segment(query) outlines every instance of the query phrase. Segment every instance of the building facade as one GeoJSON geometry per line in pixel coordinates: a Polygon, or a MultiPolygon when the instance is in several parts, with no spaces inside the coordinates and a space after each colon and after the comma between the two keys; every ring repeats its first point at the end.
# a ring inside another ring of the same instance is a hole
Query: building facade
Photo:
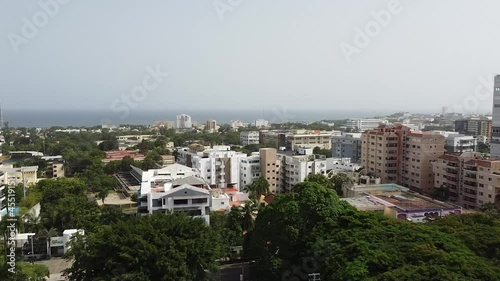
{"type": "Polygon", "coordinates": [[[217,124],[216,120],[210,119],[211,120],[207,120],[205,126],[205,130],[212,132],[216,131],[217,129],[217,124]]]}
{"type": "Polygon", "coordinates": [[[382,124],[387,124],[387,120],[377,119],[349,119],[346,124],[346,128],[356,131],[363,132],[363,131],[372,129],[376,128],[382,124]]]}
{"type": "Polygon", "coordinates": [[[278,159],[277,150],[273,148],[261,148],[259,151],[261,169],[260,170],[261,175],[265,177],[269,184],[269,188],[270,192],[276,194],[281,192],[280,183],[280,173],[281,163],[278,159]]]}
{"type": "Polygon", "coordinates": [[[181,114],[183,115],[178,115],[176,118],[176,128],[179,129],[189,129],[193,127],[192,120],[190,116],[185,114],[181,114]]]}
{"type": "Polygon", "coordinates": [[[456,120],[455,123],[455,131],[460,134],[468,136],[473,136],[477,138],[484,138],[488,140],[488,142],[491,137],[492,127],[492,120],[487,117],[470,117],[472,118],[456,120]]]}
{"type": "Polygon", "coordinates": [[[447,154],[440,157],[437,161],[433,163],[433,171],[435,175],[435,187],[445,189],[449,197],[449,201],[460,205],[465,208],[479,210],[481,206],[487,203],[492,203],[500,207],[500,160],[495,160],[483,158],[480,153],[468,152],[463,153],[447,154]]]}
{"type": "Polygon", "coordinates": [[[290,134],[286,136],[286,150],[295,150],[298,148],[312,148],[319,147],[323,149],[332,149],[332,140],[331,140],[333,136],[340,136],[342,132],[338,131],[321,132],[316,132],[308,133],[290,134]]]}
{"type": "Polygon", "coordinates": [[[381,183],[396,183],[409,188],[415,191],[426,193],[431,193],[434,183],[432,171],[432,162],[445,153],[445,141],[443,136],[438,134],[425,132],[413,132],[407,127],[401,125],[389,126],[383,125],[373,130],[369,130],[362,134],[362,148],[361,163],[365,170],[365,173],[381,178],[381,183]]]}
{"type": "MultiPolygon", "coordinates": [[[[288,192],[292,191],[293,187],[297,184],[304,181],[308,175],[312,174],[316,174],[327,175],[328,168],[327,167],[327,159],[322,155],[291,155],[279,154],[279,158],[281,163],[281,188],[282,192],[288,192]]],[[[333,161],[332,164],[333,167],[333,161]]]]}
{"type": "Polygon", "coordinates": [[[240,132],[240,144],[243,146],[251,145],[255,144],[259,144],[259,131],[242,131],[244,132],[240,132]]]}
{"type": "Polygon", "coordinates": [[[500,157],[500,75],[497,75],[494,80],[494,89],[493,108],[492,125],[492,129],[490,145],[490,155],[496,157],[500,157]]]}
{"type": "Polygon", "coordinates": [[[361,137],[361,133],[346,133],[340,136],[332,136],[332,156],[335,158],[350,158],[353,163],[359,163],[361,159],[361,146],[362,142],[361,137]]]}

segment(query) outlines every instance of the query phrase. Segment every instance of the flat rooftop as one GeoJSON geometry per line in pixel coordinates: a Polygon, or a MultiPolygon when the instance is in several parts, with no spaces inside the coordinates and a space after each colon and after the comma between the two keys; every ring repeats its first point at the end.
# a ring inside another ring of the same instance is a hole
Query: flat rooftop
{"type": "Polygon", "coordinates": [[[432,199],[428,197],[403,191],[402,193],[391,195],[372,195],[374,197],[389,203],[400,209],[412,211],[412,210],[433,209],[444,209],[457,208],[458,206],[443,202],[432,199]]]}

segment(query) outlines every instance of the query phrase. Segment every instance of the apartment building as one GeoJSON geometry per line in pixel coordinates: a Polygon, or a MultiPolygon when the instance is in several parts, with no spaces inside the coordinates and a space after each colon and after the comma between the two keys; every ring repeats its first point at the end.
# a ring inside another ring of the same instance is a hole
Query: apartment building
{"type": "Polygon", "coordinates": [[[279,161],[277,154],[277,150],[273,148],[262,148],[259,150],[260,164],[261,166],[260,171],[261,175],[265,177],[269,184],[269,188],[270,192],[276,194],[281,192],[280,184],[280,180],[281,170],[280,172],[281,165],[281,161],[279,161]]]}
{"type": "Polygon", "coordinates": [[[461,153],[447,154],[440,157],[437,161],[433,163],[433,171],[435,175],[435,187],[441,187],[447,189],[449,196],[449,201],[460,205],[465,208],[479,210],[482,205],[487,203],[500,204],[500,160],[487,159],[482,157],[480,153],[470,152],[461,153]]]}
{"type": "Polygon", "coordinates": [[[451,134],[447,136],[446,135],[445,144],[446,152],[451,153],[474,152],[477,150],[477,140],[475,137],[471,136],[467,136],[460,134],[451,134]]]}
{"type": "Polygon", "coordinates": [[[279,154],[278,157],[281,162],[282,169],[281,170],[281,188],[283,192],[290,192],[297,183],[303,182],[308,175],[313,174],[319,174],[326,175],[328,171],[326,157],[322,155],[295,155],[279,154]]]}
{"type": "Polygon", "coordinates": [[[257,119],[256,121],[255,119],[254,125],[255,127],[260,128],[268,128],[269,126],[269,121],[267,120],[261,119],[257,119]]]}
{"type": "Polygon", "coordinates": [[[65,177],[64,158],[60,155],[56,155],[58,156],[45,156],[41,157],[41,159],[46,161],[47,163],[47,170],[45,176],[45,177],[50,178],[61,178],[65,177]]]}
{"type": "Polygon", "coordinates": [[[240,188],[243,189],[249,185],[255,180],[260,177],[261,173],[260,154],[261,153],[255,152],[249,156],[245,158],[241,158],[240,169],[240,188]]]}
{"type": "Polygon", "coordinates": [[[0,177],[0,184],[11,185],[24,184],[28,185],[35,184],[38,180],[37,174],[38,166],[27,166],[18,168],[14,168],[12,165],[0,164],[0,173],[4,173],[4,178],[0,177]]]}
{"type": "Polygon", "coordinates": [[[353,163],[359,163],[361,159],[361,146],[362,142],[361,137],[361,133],[345,133],[339,136],[332,136],[332,156],[335,158],[350,158],[353,163]]]}
{"type": "Polygon", "coordinates": [[[332,149],[332,137],[341,135],[341,131],[325,131],[323,132],[317,131],[315,132],[308,132],[302,133],[290,134],[286,136],[286,150],[295,150],[298,148],[312,148],[319,147],[323,149],[332,149]]]}
{"type": "Polygon", "coordinates": [[[407,127],[400,125],[391,126],[383,125],[373,130],[369,130],[362,134],[362,148],[361,163],[365,170],[365,173],[381,178],[381,183],[396,183],[409,188],[415,191],[426,193],[430,193],[434,183],[432,169],[432,162],[445,153],[445,144],[444,137],[438,134],[425,132],[413,132],[407,127]]]}
{"type": "Polygon", "coordinates": [[[207,120],[205,124],[205,130],[212,132],[216,131],[217,129],[217,124],[216,120],[210,119],[211,120],[207,120]]]}
{"type": "Polygon", "coordinates": [[[180,115],[176,116],[176,128],[179,129],[189,129],[193,127],[193,125],[192,120],[190,116],[185,114],[180,115]]]}
{"type": "Polygon", "coordinates": [[[189,148],[182,149],[178,151],[177,163],[196,169],[204,180],[213,188],[236,188],[240,191],[240,160],[247,157],[246,154],[234,151],[231,151],[229,146],[214,146],[213,148],[207,149],[200,147],[192,146],[189,148]]]}
{"type": "Polygon", "coordinates": [[[363,119],[360,118],[356,119],[349,119],[346,124],[346,128],[356,131],[363,132],[363,131],[372,129],[376,128],[382,124],[388,124],[387,120],[379,119],[363,119]]]}
{"type": "Polygon", "coordinates": [[[455,131],[458,133],[469,136],[480,137],[485,137],[488,141],[491,137],[492,127],[492,122],[491,118],[487,117],[472,117],[465,119],[455,120],[455,131]]]}
{"type": "Polygon", "coordinates": [[[255,144],[259,144],[259,131],[242,131],[244,132],[240,132],[240,144],[243,146],[251,145],[255,144]]]}

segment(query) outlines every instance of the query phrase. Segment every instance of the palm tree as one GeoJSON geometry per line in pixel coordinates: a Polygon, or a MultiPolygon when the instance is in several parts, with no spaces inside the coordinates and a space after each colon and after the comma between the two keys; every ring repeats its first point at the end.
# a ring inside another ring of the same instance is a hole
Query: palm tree
{"type": "Polygon", "coordinates": [[[244,189],[252,195],[256,197],[257,203],[257,208],[261,207],[260,206],[261,200],[262,195],[265,195],[269,193],[269,184],[267,180],[264,176],[260,176],[257,180],[254,181],[248,186],[244,189]]]}
{"type": "Polygon", "coordinates": [[[37,233],[38,236],[45,239],[46,240],[47,248],[47,253],[50,257],[51,256],[50,239],[51,237],[55,237],[59,235],[58,234],[57,229],[52,227],[52,228],[49,229],[43,228],[37,233]]]}
{"type": "Polygon", "coordinates": [[[257,209],[254,202],[250,200],[246,202],[244,206],[241,210],[243,215],[242,220],[242,229],[247,232],[253,229],[255,225],[254,214],[253,214],[257,209]]]}
{"type": "Polygon", "coordinates": [[[31,212],[27,212],[22,220],[24,221],[26,228],[25,230],[29,232],[35,232],[35,233],[40,229],[42,225],[41,218],[40,216],[34,216],[36,215],[31,212]]]}

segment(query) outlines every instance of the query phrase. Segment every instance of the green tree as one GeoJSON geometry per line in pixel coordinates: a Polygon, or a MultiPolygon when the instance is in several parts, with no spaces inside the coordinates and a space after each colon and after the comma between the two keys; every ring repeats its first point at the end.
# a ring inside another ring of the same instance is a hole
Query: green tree
{"type": "Polygon", "coordinates": [[[253,196],[255,196],[257,204],[257,208],[261,207],[260,206],[261,199],[262,195],[265,195],[269,193],[269,183],[265,177],[261,176],[258,178],[245,188],[245,190],[251,194],[253,196]]]}
{"type": "Polygon", "coordinates": [[[81,281],[108,280],[153,280],[157,281],[200,280],[209,280],[206,271],[212,271],[217,269],[216,261],[219,251],[215,234],[202,219],[194,219],[183,214],[160,214],[144,217],[137,217],[106,226],[100,227],[97,231],[86,236],[85,240],[77,238],[66,258],[74,260],[71,267],[64,272],[73,280],[81,281]]]}
{"type": "Polygon", "coordinates": [[[342,188],[344,184],[351,184],[354,182],[353,181],[347,174],[343,173],[337,173],[330,178],[333,184],[333,186],[338,195],[341,196],[343,195],[343,191],[342,188]]]}

